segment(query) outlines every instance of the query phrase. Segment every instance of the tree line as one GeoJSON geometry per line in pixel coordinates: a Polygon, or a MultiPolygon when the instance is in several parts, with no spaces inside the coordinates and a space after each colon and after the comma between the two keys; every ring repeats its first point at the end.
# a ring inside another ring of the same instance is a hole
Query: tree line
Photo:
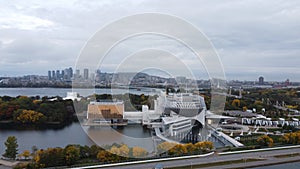
{"type": "Polygon", "coordinates": [[[30,169],[51,167],[64,166],[95,164],[101,164],[118,162],[131,161],[140,158],[144,159],[186,155],[207,153],[213,149],[213,146],[212,142],[206,141],[202,142],[198,142],[194,144],[190,143],[186,144],[180,144],[168,142],[163,142],[157,145],[157,148],[156,152],[149,152],[145,149],[137,146],[129,147],[125,144],[118,144],[106,145],[102,147],[95,145],[90,146],[74,145],[68,145],[63,148],[59,147],[43,149],[39,149],[35,146],[33,146],[31,151],[25,149],[22,153],[18,154],[18,147],[17,138],[13,136],[9,136],[4,144],[5,144],[6,149],[3,157],[10,159],[16,159],[16,158],[25,160],[26,162],[21,163],[14,168],[26,168],[30,169]]]}
{"type": "Polygon", "coordinates": [[[245,136],[241,137],[241,142],[245,144],[247,146],[251,146],[256,145],[264,147],[272,147],[275,145],[279,146],[286,145],[299,145],[300,143],[300,131],[296,131],[294,132],[286,133],[286,134],[279,136],[281,135],[268,135],[250,136],[245,136]]]}
{"type": "MultiPolygon", "coordinates": [[[[54,101],[49,101],[49,98],[47,97],[40,98],[39,96],[34,97],[20,96],[16,97],[2,96],[0,99],[0,120],[1,118],[0,124],[7,124],[12,123],[10,126],[17,126],[14,124],[18,124],[24,126],[41,126],[47,124],[65,124],[71,122],[75,119],[75,112],[72,100],[64,100],[58,97],[58,99],[54,101]]],[[[5,127],[4,125],[1,127],[5,127]]]]}

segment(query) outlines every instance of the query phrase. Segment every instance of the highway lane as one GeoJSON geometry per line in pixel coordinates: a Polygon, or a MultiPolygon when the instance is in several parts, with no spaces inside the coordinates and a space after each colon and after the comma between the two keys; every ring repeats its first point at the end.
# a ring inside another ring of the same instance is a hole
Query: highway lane
{"type": "MultiPolygon", "coordinates": [[[[241,159],[254,158],[265,158],[268,160],[264,161],[258,161],[249,163],[245,163],[250,164],[255,166],[255,164],[262,164],[268,162],[282,162],[288,160],[288,158],[273,158],[274,155],[280,155],[287,154],[300,153],[300,148],[291,148],[293,149],[276,150],[270,151],[254,152],[237,154],[223,155],[214,155],[207,157],[188,159],[180,160],[168,161],[158,162],[139,164],[123,166],[109,167],[105,167],[108,169],[143,169],[152,168],[157,164],[161,164],[165,167],[172,167],[187,166],[201,164],[218,162],[223,161],[229,161],[241,159]]],[[[230,165],[231,166],[237,166],[241,167],[245,164],[238,164],[230,165]]],[[[299,156],[291,158],[292,159],[298,159],[298,157],[300,161],[300,156],[299,156]]],[[[215,166],[211,168],[223,168],[226,166],[218,167],[215,166]]]]}

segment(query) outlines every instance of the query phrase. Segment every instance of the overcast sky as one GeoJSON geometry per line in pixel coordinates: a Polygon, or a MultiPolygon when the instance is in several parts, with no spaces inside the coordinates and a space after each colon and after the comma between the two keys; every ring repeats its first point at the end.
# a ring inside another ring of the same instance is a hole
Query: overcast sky
{"type": "MultiPolygon", "coordinates": [[[[67,67],[74,67],[80,51],[89,38],[93,36],[96,31],[115,20],[131,15],[148,12],[155,12],[173,15],[182,18],[198,27],[211,41],[219,54],[227,79],[246,80],[255,80],[262,74],[267,81],[272,80],[283,81],[288,78],[292,81],[300,81],[300,1],[292,0],[209,0],[203,1],[199,0],[191,1],[184,0],[180,1],[156,0],[125,0],[56,0],[46,1],[28,0],[24,1],[6,0],[0,0],[0,76],[15,76],[29,74],[37,74],[46,75],[48,70],[57,69],[63,69],[67,67]]],[[[101,71],[113,71],[107,66],[103,66],[101,71]]],[[[123,57],[116,51],[114,57],[123,57]]],[[[201,78],[202,74],[200,72],[196,77],[201,78]]]]}

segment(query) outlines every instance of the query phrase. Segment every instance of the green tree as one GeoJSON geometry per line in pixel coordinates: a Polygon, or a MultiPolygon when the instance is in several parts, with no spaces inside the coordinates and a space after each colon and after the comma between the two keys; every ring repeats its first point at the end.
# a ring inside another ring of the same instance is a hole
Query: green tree
{"type": "Polygon", "coordinates": [[[119,161],[120,157],[115,154],[110,153],[110,152],[105,150],[101,150],[97,155],[97,159],[102,162],[115,162],[119,161]]]}
{"type": "Polygon", "coordinates": [[[53,167],[58,166],[65,165],[64,154],[64,149],[60,148],[49,148],[45,150],[41,150],[43,149],[37,151],[35,157],[34,156],[34,161],[38,166],[43,167],[53,167]]]}
{"type": "Polygon", "coordinates": [[[77,147],[73,145],[69,145],[71,146],[67,146],[64,151],[65,159],[66,164],[69,165],[76,164],[74,163],[80,159],[80,149],[77,147]]]}
{"type": "Polygon", "coordinates": [[[6,149],[4,154],[3,155],[3,156],[11,159],[15,159],[18,152],[18,151],[17,147],[18,149],[17,138],[14,136],[9,136],[6,141],[5,143],[6,149]]]}

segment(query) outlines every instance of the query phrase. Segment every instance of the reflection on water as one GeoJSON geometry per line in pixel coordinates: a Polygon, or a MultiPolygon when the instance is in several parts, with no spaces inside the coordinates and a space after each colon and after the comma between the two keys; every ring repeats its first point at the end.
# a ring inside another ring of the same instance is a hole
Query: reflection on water
{"type": "Polygon", "coordinates": [[[37,146],[39,148],[44,149],[50,147],[63,147],[69,144],[71,144],[92,145],[93,143],[85,133],[81,127],[82,126],[78,123],[73,123],[71,125],[59,130],[48,129],[46,130],[25,130],[11,129],[9,130],[0,128],[0,151],[1,155],[4,152],[5,148],[4,143],[8,136],[16,136],[19,146],[19,153],[20,153],[24,150],[30,150],[33,145],[37,146]]]}
{"type": "Polygon", "coordinates": [[[127,144],[129,147],[138,146],[148,150],[150,152],[154,150],[154,148],[150,130],[145,129],[140,125],[128,125],[128,126],[120,128],[112,128],[107,126],[97,127],[89,127],[85,128],[85,130],[92,140],[99,145],[102,145],[116,143],[122,144],[121,143],[127,144]]]}
{"type": "Polygon", "coordinates": [[[4,143],[8,136],[16,136],[18,141],[19,147],[19,154],[24,150],[30,150],[33,145],[44,149],[50,147],[63,147],[69,144],[92,145],[95,140],[97,144],[101,145],[117,143],[124,143],[129,145],[130,147],[135,146],[139,146],[151,151],[153,150],[151,136],[150,132],[142,127],[137,125],[129,125],[123,128],[113,129],[111,127],[91,128],[82,128],[80,123],[74,123],[60,130],[54,130],[50,129],[44,130],[12,130],[0,129],[0,153],[3,154],[5,149],[4,143]],[[85,133],[88,132],[89,136],[85,133]],[[91,136],[92,140],[88,137],[91,136]]]}

